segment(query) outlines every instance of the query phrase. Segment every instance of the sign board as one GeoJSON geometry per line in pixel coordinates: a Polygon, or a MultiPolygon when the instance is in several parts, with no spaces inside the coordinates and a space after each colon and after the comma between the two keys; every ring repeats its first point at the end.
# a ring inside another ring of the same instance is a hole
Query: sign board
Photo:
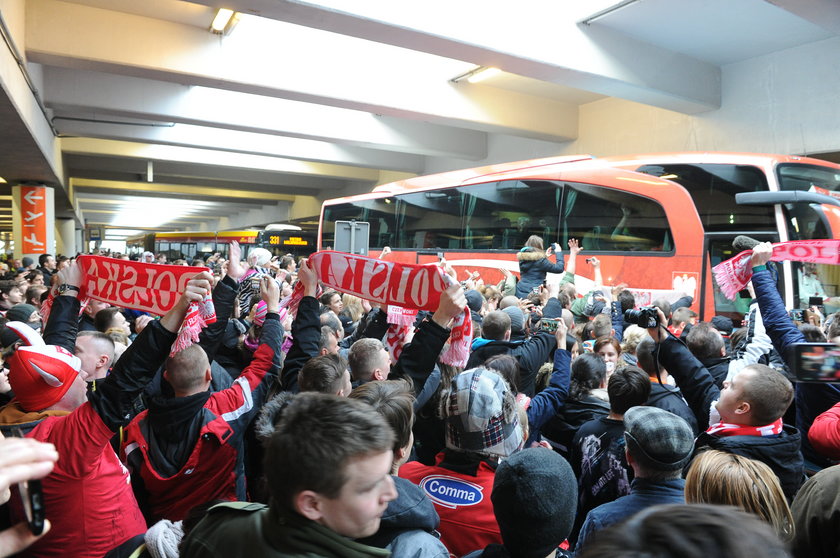
{"type": "Polygon", "coordinates": [[[20,186],[20,203],[21,211],[19,216],[22,234],[22,251],[26,254],[47,254],[47,199],[46,186],[20,186]]]}
{"type": "Polygon", "coordinates": [[[349,221],[335,221],[335,233],[334,250],[347,253],[367,256],[369,249],[369,236],[370,224],[367,222],[349,221]]]}

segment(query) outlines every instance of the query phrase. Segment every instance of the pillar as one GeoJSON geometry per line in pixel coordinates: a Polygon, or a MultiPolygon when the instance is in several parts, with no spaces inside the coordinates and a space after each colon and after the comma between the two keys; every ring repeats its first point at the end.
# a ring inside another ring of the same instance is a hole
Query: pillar
{"type": "Polygon", "coordinates": [[[19,184],[12,187],[13,228],[14,244],[14,258],[29,256],[36,260],[41,254],[50,253],[54,254],[55,236],[54,189],[42,185],[19,184]]]}
{"type": "Polygon", "coordinates": [[[75,256],[77,251],[76,242],[75,221],[71,218],[61,218],[56,220],[55,233],[56,231],[56,253],[70,257],[75,256]]]}

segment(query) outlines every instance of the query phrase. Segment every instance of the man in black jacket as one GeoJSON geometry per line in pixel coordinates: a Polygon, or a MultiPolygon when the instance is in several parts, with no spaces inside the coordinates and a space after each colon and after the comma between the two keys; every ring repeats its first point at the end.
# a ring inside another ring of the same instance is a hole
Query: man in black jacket
{"type": "Polygon", "coordinates": [[[648,336],[639,343],[636,349],[637,362],[639,367],[650,377],[651,389],[646,405],[663,409],[683,418],[688,423],[695,435],[699,432],[698,422],[679,389],[667,383],[670,376],[667,369],[656,361],[656,345],[652,338],[648,336]]]}

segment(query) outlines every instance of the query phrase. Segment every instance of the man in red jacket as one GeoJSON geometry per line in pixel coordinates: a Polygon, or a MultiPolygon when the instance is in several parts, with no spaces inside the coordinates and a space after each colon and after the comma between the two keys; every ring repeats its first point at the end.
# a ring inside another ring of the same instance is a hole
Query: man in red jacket
{"type": "Polygon", "coordinates": [[[0,410],[0,428],[7,429],[16,426],[28,432],[27,437],[54,444],[60,457],[52,473],[42,481],[46,514],[52,526],[50,532],[28,550],[28,556],[40,557],[65,556],[98,558],[124,541],[147,529],[131,489],[128,471],[123,467],[109,443],[115,433],[130,420],[134,400],[167,357],[190,301],[200,302],[212,286],[212,276],[205,272],[196,275],[188,284],[184,293],[169,313],[148,325],[115,365],[112,373],[87,396],[79,359],[73,355],[80,305],[76,297],[83,275],[76,264],[59,272],[58,291],[42,340],[27,333],[25,341],[31,346],[19,348],[10,359],[10,379],[16,398],[0,410]]]}

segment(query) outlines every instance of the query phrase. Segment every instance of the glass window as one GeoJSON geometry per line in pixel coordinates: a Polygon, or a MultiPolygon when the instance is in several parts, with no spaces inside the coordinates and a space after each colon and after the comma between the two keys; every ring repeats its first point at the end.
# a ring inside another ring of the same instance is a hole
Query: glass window
{"type": "Polygon", "coordinates": [[[670,165],[648,165],[640,167],[638,171],[674,181],[686,188],[693,200],[702,223],[707,232],[733,231],[772,231],[776,229],[772,206],[738,206],[735,202],[735,194],[743,192],[768,191],[768,185],[763,171],[755,166],[724,164],[674,164],[670,165]]]}
{"type": "MultiPolygon", "coordinates": [[[[778,166],[777,173],[781,190],[797,190],[836,195],[840,190],[840,171],[830,168],[799,164],[783,164],[778,166]]],[[[789,226],[789,235],[792,240],[803,240],[832,238],[831,229],[823,208],[820,204],[798,203],[800,204],[785,204],[785,208],[789,226]]]]}
{"type": "Polygon", "coordinates": [[[561,196],[561,189],[556,183],[545,181],[504,181],[457,188],[463,192],[463,217],[464,229],[463,248],[481,250],[520,250],[530,235],[537,235],[543,238],[545,245],[556,242],[558,237],[558,224],[561,196]]]}
{"type": "Polygon", "coordinates": [[[352,203],[328,206],[324,208],[322,243],[323,250],[334,246],[335,226],[335,221],[353,221],[368,222],[370,226],[369,248],[374,249],[380,249],[386,246],[396,247],[396,230],[395,205],[393,197],[371,200],[365,200],[352,203]]]}
{"type": "Polygon", "coordinates": [[[391,247],[406,249],[459,249],[463,247],[462,216],[464,209],[464,196],[455,188],[434,191],[403,194],[395,197],[396,205],[396,240],[391,247]]]}
{"type": "Polygon", "coordinates": [[[565,246],[569,238],[579,238],[582,247],[588,251],[647,251],[670,252],[673,248],[668,222],[663,208],[651,199],[620,191],[586,184],[568,183],[565,189],[565,197],[561,219],[561,246],[565,246]]]}

